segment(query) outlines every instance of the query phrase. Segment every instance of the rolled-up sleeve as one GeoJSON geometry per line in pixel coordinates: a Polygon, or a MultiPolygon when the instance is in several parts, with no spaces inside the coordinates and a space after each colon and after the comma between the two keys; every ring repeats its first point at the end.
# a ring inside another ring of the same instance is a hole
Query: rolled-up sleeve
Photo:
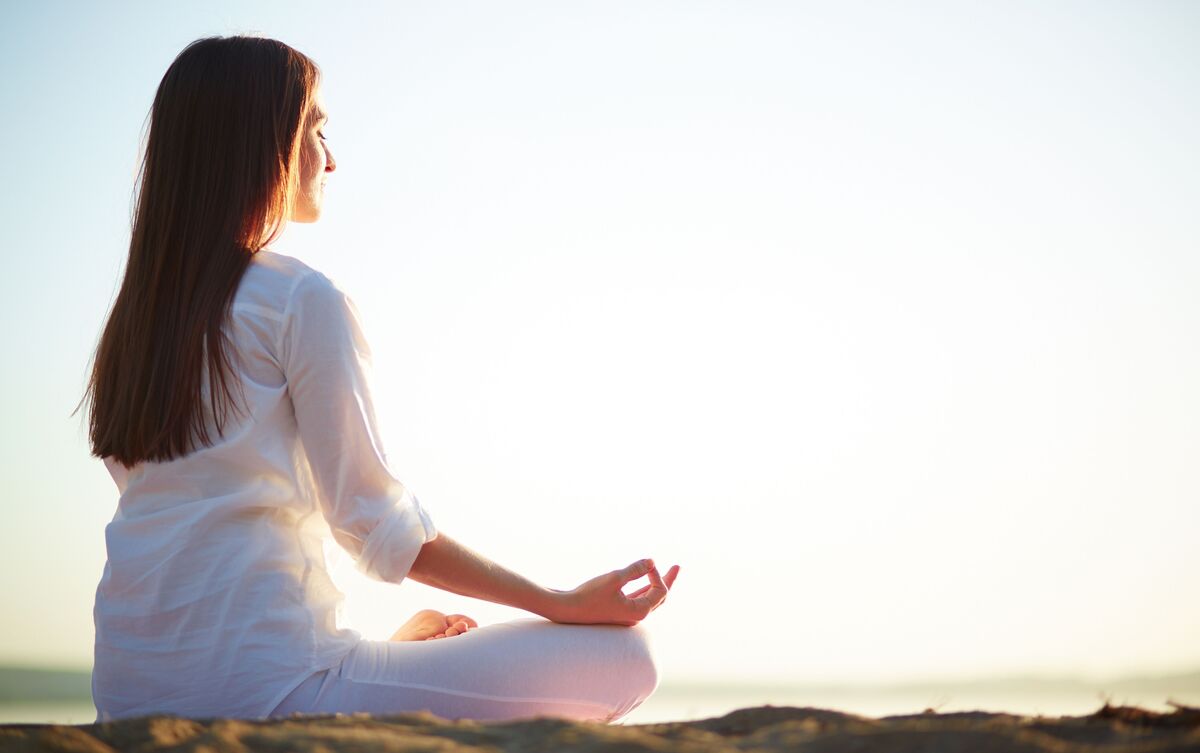
{"type": "Polygon", "coordinates": [[[371,391],[371,357],[356,308],[347,296],[322,274],[313,272],[298,279],[289,296],[281,330],[280,355],[303,447],[311,468],[321,508],[337,543],[353,555],[360,570],[377,580],[398,583],[407,575],[423,544],[436,538],[437,531],[426,511],[390,470],[381,442],[371,391]]]}

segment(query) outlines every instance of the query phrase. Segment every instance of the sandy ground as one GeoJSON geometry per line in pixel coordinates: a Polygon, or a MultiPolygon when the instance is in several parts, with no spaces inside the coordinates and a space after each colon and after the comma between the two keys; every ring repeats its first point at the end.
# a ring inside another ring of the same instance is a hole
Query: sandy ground
{"type": "Polygon", "coordinates": [[[364,715],[311,716],[271,721],[193,720],[161,716],[90,725],[0,725],[0,751],[70,751],[74,753],[121,751],[194,751],[198,753],[263,751],[336,752],[400,751],[557,753],[575,751],[626,753],[678,751],[693,752],[810,751],[814,753],[917,751],[988,753],[992,751],[1083,751],[1113,753],[1128,751],[1200,751],[1200,708],[1177,707],[1171,714],[1107,705],[1090,716],[1048,718],[977,712],[897,716],[874,719],[820,709],[764,706],[739,710],[718,718],[679,723],[622,726],[544,718],[497,724],[442,720],[427,713],[379,717],[364,715]]]}

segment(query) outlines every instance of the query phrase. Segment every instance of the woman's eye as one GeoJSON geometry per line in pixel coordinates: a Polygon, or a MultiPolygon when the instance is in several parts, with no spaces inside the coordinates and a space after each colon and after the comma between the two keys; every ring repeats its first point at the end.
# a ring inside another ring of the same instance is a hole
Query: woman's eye
{"type": "Polygon", "coordinates": [[[319,138],[323,140],[325,139],[325,135],[320,131],[318,131],[317,134],[319,138]]]}

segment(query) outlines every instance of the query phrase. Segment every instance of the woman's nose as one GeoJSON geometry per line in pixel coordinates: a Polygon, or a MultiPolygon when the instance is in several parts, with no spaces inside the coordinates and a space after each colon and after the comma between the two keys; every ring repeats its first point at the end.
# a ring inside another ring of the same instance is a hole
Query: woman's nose
{"type": "Polygon", "coordinates": [[[326,153],[326,162],[325,171],[328,173],[335,172],[337,164],[331,150],[326,145],[325,149],[326,153]]]}

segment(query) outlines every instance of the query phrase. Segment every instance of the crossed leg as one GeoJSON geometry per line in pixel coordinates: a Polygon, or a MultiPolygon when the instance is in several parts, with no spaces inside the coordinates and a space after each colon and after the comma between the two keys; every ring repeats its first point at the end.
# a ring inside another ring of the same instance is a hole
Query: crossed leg
{"type": "Polygon", "coordinates": [[[610,722],[620,719],[652,694],[659,681],[647,633],[640,626],[570,625],[525,618],[470,629],[453,640],[360,641],[338,665],[313,675],[293,691],[270,715],[283,717],[293,713],[350,713],[393,714],[424,710],[446,719],[505,720],[545,715],[610,722]]]}

